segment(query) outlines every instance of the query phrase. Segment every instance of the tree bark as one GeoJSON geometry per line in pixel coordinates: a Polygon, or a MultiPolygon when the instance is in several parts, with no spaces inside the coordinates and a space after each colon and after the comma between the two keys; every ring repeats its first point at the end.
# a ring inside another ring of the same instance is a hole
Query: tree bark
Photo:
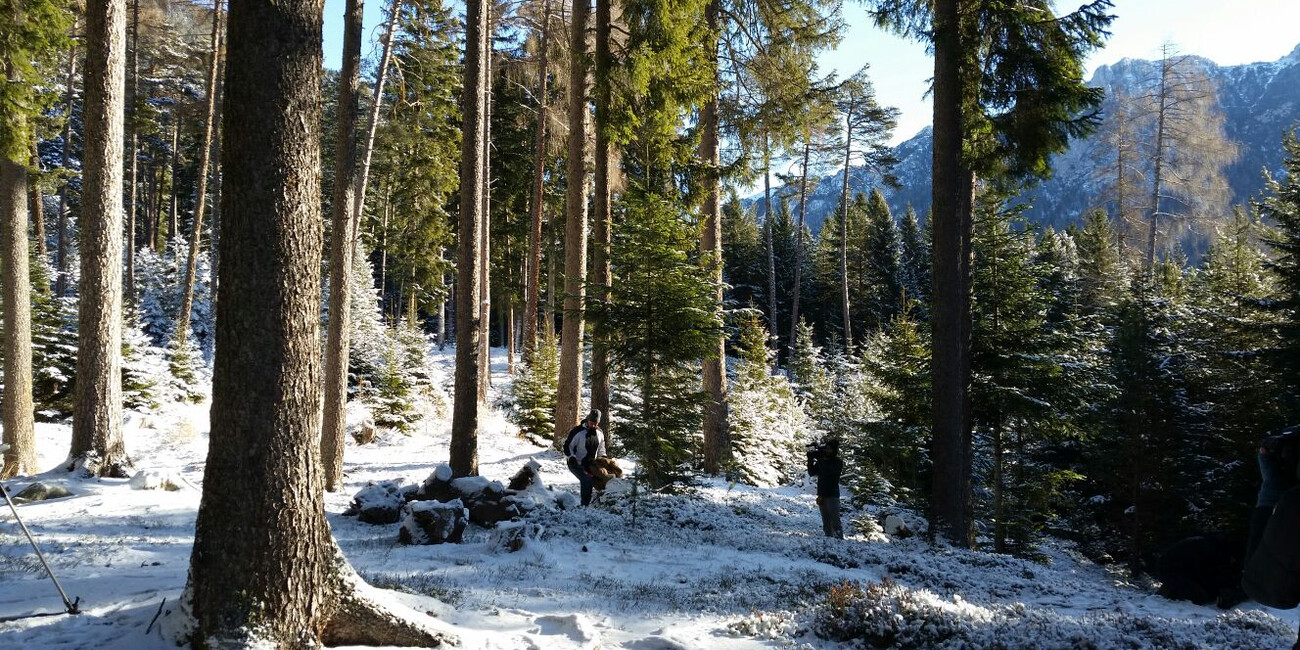
{"type": "MultiPolygon", "coordinates": [[[[769,309],[769,342],[779,351],[780,346],[779,325],[777,309],[778,300],[776,290],[774,239],[773,219],[774,215],[771,199],[770,166],[771,159],[769,135],[765,132],[763,144],[764,204],[764,231],[766,248],[769,309]]],[[[773,372],[778,364],[779,355],[773,355],[773,372]]]]}
{"type": "Polygon", "coordinates": [[[16,162],[0,158],[0,262],[3,268],[3,333],[4,377],[3,394],[0,403],[0,422],[3,426],[3,441],[11,446],[4,453],[0,478],[37,474],[38,470],[35,449],[32,386],[31,312],[29,267],[27,237],[27,173],[25,168],[16,162]]]}
{"type": "Polygon", "coordinates": [[[792,291],[792,304],[791,323],[788,341],[788,351],[792,356],[795,346],[800,314],[800,301],[804,247],[803,232],[806,214],[808,179],[808,169],[811,147],[811,130],[805,133],[806,137],[801,174],[800,201],[799,216],[795,231],[796,241],[794,263],[794,281],[792,291]]]}
{"type": "Polygon", "coordinates": [[[582,378],[582,360],[586,266],[587,214],[586,176],[587,85],[588,57],[586,47],[586,33],[589,15],[588,0],[572,0],[572,10],[568,120],[569,132],[568,156],[566,173],[565,280],[558,389],[555,416],[554,444],[559,448],[563,436],[579,419],[582,378]]]}
{"type": "Polygon", "coordinates": [[[483,63],[485,83],[484,90],[485,97],[483,114],[484,130],[482,165],[483,165],[482,214],[479,297],[483,328],[479,351],[481,372],[479,376],[479,389],[477,398],[480,405],[486,405],[488,392],[491,382],[490,339],[491,292],[491,212],[490,208],[491,188],[490,162],[491,150],[491,122],[493,83],[492,48],[493,18],[491,13],[492,3],[484,4],[485,22],[487,31],[486,46],[483,63]]]}
{"type": "Polygon", "coordinates": [[[230,6],[223,139],[228,163],[223,194],[224,239],[211,415],[211,438],[185,602],[195,623],[190,640],[198,647],[318,648],[319,644],[436,646],[449,639],[420,621],[398,618],[377,606],[339,552],[325,519],[318,442],[320,427],[319,323],[321,230],[319,206],[319,153],[321,0],[234,0],[230,6]]]}
{"type": "Polygon", "coordinates": [[[207,85],[207,99],[203,137],[198,172],[198,183],[194,216],[190,234],[182,301],[174,336],[174,344],[177,349],[183,348],[188,338],[197,276],[197,265],[203,221],[207,203],[206,198],[211,148],[216,116],[216,91],[221,45],[220,20],[220,0],[215,0],[212,17],[211,47],[207,85]]]}
{"type": "Polygon", "coordinates": [[[462,105],[463,127],[461,153],[461,177],[456,292],[456,371],[454,385],[452,433],[449,458],[451,468],[455,476],[477,475],[478,467],[479,399],[480,373],[486,371],[480,364],[479,349],[480,339],[485,333],[480,300],[481,240],[483,225],[484,157],[486,98],[486,65],[488,26],[484,0],[468,0],[466,19],[466,49],[462,105]]]}
{"type": "MultiPolygon", "coordinates": [[[[166,236],[160,243],[160,252],[165,255],[171,241],[179,236],[179,221],[178,217],[179,187],[176,174],[180,164],[179,159],[179,132],[182,128],[183,118],[182,114],[177,110],[173,112],[174,121],[172,132],[172,154],[170,160],[168,174],[170,185],[170,193],[168,207],[168,215],[166,236]]],[[[174,256],[177,251],[173,251],[174,256]]]]}
{"type": "MultiPolygon", "coordinates": [[[[593,204],[594,243],[592,264],[595,302],[602,305],[608,302],[612,283],[610,248],[612,242],[611,201],[612,152],[607,132],[611,97],[611,79],[613,64],[611,50],[612,17],[611,0],[596,0],[595,83],[594,87],[595,105],[594,197],[593,204]]],[[[591,390],[592,408],[599,411],[604,417],[601,423],[608,439],[613,424],[610,412],[610,334],[604,327],[597,327],[593,335],[591,366],[591,390]]]]}
{"type": "Polygon", "coordinates": [[[87,53],[84,114],[85,127],[83,205],[79,239],[81,275],[78,308],[78,350],[70,469],[82,468],[95,476],[126,477],[131,466],[122,437],[121,351],[122,335],[123,154],[125,51],[125,0],[90,0],[87,4],[87,53]]]}
{"type": "MultiPolygon", "coordinates": [[[[69,181],[65,180],[60,189],[59,211],[57,225],[56,266],[55,295],[59,297],[66,295],[67,283],[68,203],[68,195],[69,181]]],[[[65,90],[65,122],[62,134],[61,163],[62,169],[66,171],[70,169],[70,155],[74,100],[74,85],[77,61],[75,40],[73,40],[69,50],[65,90]]],[[[74,33],[76,28],[74,23],[74,33]]]]}
{"type": "MultiPolygon", "coordinates": [[[[33,229],[33,238],[35,246],[35,256],[42,264],[47,263],[47,235],[45,223],[44,196],[40,183],[33,179],[30,183],[30,192],[29,211],[33,229]]],[[[32,147],[31,159],[32,171],[39,174],[42,168],[41,160],[34,141],[32,147]]],[[[41,292],[48,292],[49,286],[37,287],[41,292]]]]}
{"type": "MultiPolygon", "coordinates": [[[[718,44],[714,42],[709,50],[714,79],[714,92],[701,108],[700,117],[702,136],[699,156],[706,166],[705,176],[706,184],[703,212],[704,223],[700,249],[703,262],[710,267],[711,277],[716,284],[715,309],[721,314],[723,303],[721,204],[719,186],[720,160],[719,137],[718,93],[721,87],[717,73],[718,60],[717,51],[718,44]]],[[[727,458],[729,448],[727,432],[727,384],[725,370],[725,335],[719,335],[713,354],[703,360],[702,368],[704,389],[707,395],[703,424],[704,452],[704,470],[711,475],[717,475],[727,458]]],[[[712,0],[706,10],[706,20],[710,33],[717,31],[720,9],[720,0],[712,0]]]]}
{"type": "Polygon", "coordinates": [[[963,105],[967,91],[963,85],[961,0],[938,0],[935,5],[934,29],[935,69],[933,89],[934,133],[932,208],[933,227],[933,365],[932,514],[932,533],[955,545],[972,547],[969,402],[970,372],[970,240],[973,176],[961,157],[964,133],[963,105]]]}
{"type": "Polygon", "coordinates": [[[126,214],[125,249],[126,260],[125,264],[124,299],[129,307],[134,308],[136,304],[135,289],[135,242],[138,192],[138,171],[139,167],[137,109],[139,86],[139,26],[140,0],[133,0],[132,11],[131,41],[128,58],[129,85],[127,89],[125,127],[129,134],[129,144],[127,153],[130,161],[127,182],[127,205],[126,214]]]}
{"type": "Polygon", "coordinates": [[[550,0],[544,1],[538,72],[538,104],[536,147],[532,193],[529,261],[527,267],[528,273],[525,285],[525,303],[523,341],[525,361],[529,362],[536,345],[539,302],[542,228],[545,202],[544,187],[545,162],[547,142],[548,100],[548,54],[549,48],[551,5],[550,0]]]}
{"type": "Polygon", "coordinates": [[[840,273],[843,327],[845,340],[844,344],[846,353],[852,349],[852,334],[847,265],[848,233],[848,214],[849,180],[853,126],[852,109],[850,108],[846,117],[846,133],[843,180],[841,194],[840,273]]]}
{"type": "Polygon", "coordinates": [[[325,489],[333,493],[342,487],[343,461],[345,443],[348,361],[350,350],[351,271],[358,214],[354,213],[355,175],[357,163],[357,130],[360,90],[360,70],[364,0],[347,0],[345,4],[342,63],[339,80],[335,151],[335,171],[331,205],[332,223],[329,266],[329,294],[327,339],[324,351],[325,375],[325,390],[321,444],[325,489]]]}

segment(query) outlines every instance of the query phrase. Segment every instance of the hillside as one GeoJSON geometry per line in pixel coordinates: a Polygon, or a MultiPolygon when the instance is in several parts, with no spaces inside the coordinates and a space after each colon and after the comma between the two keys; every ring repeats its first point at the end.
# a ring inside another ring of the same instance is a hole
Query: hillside
{"type": "MultiPolygon", "coordinates": [[[[1262,170],[1280,171],[1282,158],[1281,137],[1285,130],[1300,124],[1300,45],[1290,54],[1276,61],[1223,67],[1203,58],[1192,58],[1217,86],[1219,104],[1225,115],[1226,137],[1239,144],[1239,159],[1226,170],[1235,205],[1259,193],[1264,184],[1262,170]]],[[[1098,203],[1097,184],[1093,177],[1089,153],[1094,144],[1086,140],[1073,143],[1069,150],[1053,159],[1054,177],[1025,195],[1033,204],[1028,213],[1032,220],[1059,228],[1077,221],[1084,212],[1098,203]]],[[[929,126],[895,148],[900,163],[895,170],[903,186],[895,190],[885,189],[886,198],[897,216],[910,204],[923,216],[929,205],[930,195],[931,134],[929,126]]],[[[1098,67],[1089,84],[1106,89],[1109,96],[1116,88],[1133,94],[1159,71],[1159,61],[1125,59],[1113,65],[1098,67]]],[[[837,204],[843,175],[838,171],[822,178],[809,202],[808,225],[815,233],[837,204]]],[[[849,179],[854,191],[868,191],[879,180],[864,170],[854,170],[849,179]]],[[[761,195],[750,197],[762,214],[761,195]]],[[[1113,106],[1110,99],[1103,106],[1103,116],[1113,106]]]]}

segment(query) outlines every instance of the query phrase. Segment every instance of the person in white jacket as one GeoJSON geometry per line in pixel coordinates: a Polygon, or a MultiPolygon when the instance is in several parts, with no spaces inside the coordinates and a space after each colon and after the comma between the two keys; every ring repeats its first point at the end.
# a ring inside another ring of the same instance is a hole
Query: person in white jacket
{"type": "Polygon", "coordinates": [[[570,471],[579,479],[580,487],[581,505],[586,506],[590,504],[593,487],[593,479],[590,465],[596,458],[607,456],[603,435],[599,427],[601,412],[593,409],[584,421],[570,431],[564,444],[564,451],[570,471]]]}

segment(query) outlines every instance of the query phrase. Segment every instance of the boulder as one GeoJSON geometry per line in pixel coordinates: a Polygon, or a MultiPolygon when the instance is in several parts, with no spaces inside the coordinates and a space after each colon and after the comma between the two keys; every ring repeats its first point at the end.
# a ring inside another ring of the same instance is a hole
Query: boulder
{"type": "Polygon", "coordinates": [[[427,500],[447,502],[460,497],[452,485],[452,471],[449,465],[445,463],[440,463],[431,475],[426,479],[418,492],[412,496],[412,500],[427,500]]]}
{"type": "Polygon", "coordinates": [[[539,539],[545,529],[540,525],[530,522],[515,521],[500,524],[493,532],[489,542],[490,547],[494,549],[501,549],[511,552],[517,552],[526,546],[529,540],[539,539]]]}
{"type": "Polygon", "coordinates": [[[358,445],[364,445],[372,443],[377,439],[377,431],[376,426],[373,420],[367,419],[351,434],[358,445]]]}
{"type": "Polygon", "coordinates": [[[170,473],[157,470],[140,470],[130,478],[129,485],[132,489],[141,490],[148,490],[161,489],[169,491],[180,491],[185,485],[184,481],[170,473]]]}
{"type": "Polygon", "coordinates": [[[37,482],[31,484],[20,492],[12,497],[13,503],[24,503],[38,501],[48,500],[72,496],[72,494],[65,486],[54,483],[50,483],[37,482]]]}
{"type": "Polygon", "coordinates": [[[414,501],[406,504],[402,510],[402,523],[399,532],[399,541],[404,544],[419,544],[424,545],[446,543],[460,543],[467,523],[468,513],[461,501],[457,499],[447,503],[432,501],[414,501]]]}
{"type": "Polygon", "coordinates": [[[356,514],[360,521],[371,524],[391,524],[398,521],[402,507],[419,488],[401,478],[386,481],[369,483],[354,495],[353,501],[346,514],[356,514]]]}

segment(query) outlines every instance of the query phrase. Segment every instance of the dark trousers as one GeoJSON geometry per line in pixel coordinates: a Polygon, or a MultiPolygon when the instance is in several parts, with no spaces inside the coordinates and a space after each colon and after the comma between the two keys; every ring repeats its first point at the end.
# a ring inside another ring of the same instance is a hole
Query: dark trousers
{"type": "Polygon", "coordinates": [[[843,534],[840,513],[840,500],[839,496],[819,496],[817,500],[822,521],[824,534],[829,537],[833,537],[843,539],[843,534]]]}
{"type": "Polygon", "coordinates": [[[575,463],[570,462],[568,466],[571,472],[578,478],[580,485],[580,502],[582,506],[589,506],[592,497],[593,485],[593,477],[587,474],[575,463]]]}

